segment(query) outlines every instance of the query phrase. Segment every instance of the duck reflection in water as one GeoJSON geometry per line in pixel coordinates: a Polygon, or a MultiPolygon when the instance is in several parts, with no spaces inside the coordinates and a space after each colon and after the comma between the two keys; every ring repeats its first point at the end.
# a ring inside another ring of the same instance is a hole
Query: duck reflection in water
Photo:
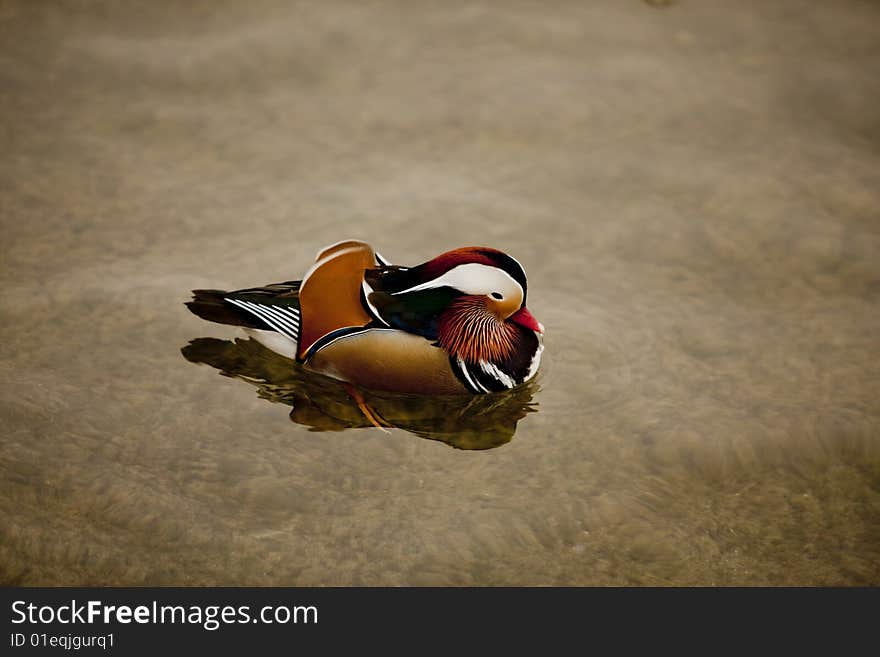
{"type": "MultiPolygon", "coordinates": [[[[291,406],[290,419],[315,431],[337,431],[374,427],[340,382],[312,372],[269,350],[253,339],[224,340],[213,338],[196,338],[181,350],[183,355],[189,362],[211,365],[223,375],[241,379],[257,387],[258,396],[269,401],[291,406]]],[[[458,449],[481,450],[497,447],[509,442],[515,434],[519,420],[537,409],[532,399],[538,385],[533,380],[510,391],[479,395],[452,395],[430,396],[384,392],[360,391],[371,408],[391,426],[408,431],[420,437],[443,442],[458,449]]]]}

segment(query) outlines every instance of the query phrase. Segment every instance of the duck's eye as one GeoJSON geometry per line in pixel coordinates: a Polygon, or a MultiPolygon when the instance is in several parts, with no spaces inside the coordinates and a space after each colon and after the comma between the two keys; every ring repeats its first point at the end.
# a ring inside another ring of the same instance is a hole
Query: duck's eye
{"type": "Polygon", "coordinates": [[[503,295],[497,292],[492,292],[491,295],[494,299],[501,300],[503,299],[503,295]]]}

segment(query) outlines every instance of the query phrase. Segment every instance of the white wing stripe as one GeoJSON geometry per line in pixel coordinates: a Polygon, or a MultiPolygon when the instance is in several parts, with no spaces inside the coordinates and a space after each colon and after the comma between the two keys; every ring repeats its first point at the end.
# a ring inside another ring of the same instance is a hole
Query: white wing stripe
{"type": "Polygon", "coordinates": [[[260,310],[259,307],[253,308],[248,302],[232,299],[225,299],[228,301],[251,313],[271,326],[274,330],[286,333],[286,327],[282,328],[275,319],[260,310]]]}
{"type": "Polygon", "coordinates": [[[293,334],[298,336],[298,320],[291,320],[291,318],[281,313],[279,308],[261,305],[250,302],[246,302],[255,309],[261,310],[273,317],[284,326],[288,328],[293,334]]]}
{"type": "Polygon", "coordinates": [[[299,315],[295,310],[276,306],[272,306],[271,309],[277,313],[275,314],[282,314],[286,319],[291,320],[291,318],[296,325],[299,321],[299,315]]]}
{"type": "Polygon", "coordinates": [[[251,311],[269,321],[274,320],[276,329],[288,335],[298,336],[298,332],[295,326],[291,324],[289,320],[284,319],[268,307],[252,303],[247,302],[251,311]]]}
{"type": "Polygon", "coordinates": [[[277,326],[276,322],[267,317],[262,313],[253,309],[245,302],[230,298],[226,298],[225,300],[239,307],[256,316],[268,324],[276,331],[281,331],[281,327],[277,326]]]}
{"type": "Polygon", "coordinates": [[[281,333],[298,337],[298,332],[295,327],[273,315],[268,311],[267,307],[236,299],[226,298],[225,300],[255,315],[281,333]]]}

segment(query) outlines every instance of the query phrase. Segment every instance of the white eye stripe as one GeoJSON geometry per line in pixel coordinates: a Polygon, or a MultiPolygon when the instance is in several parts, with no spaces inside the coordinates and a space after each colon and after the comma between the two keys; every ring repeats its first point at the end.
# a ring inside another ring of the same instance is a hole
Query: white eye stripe
{"type": "Polygon", "coordinates": [[[475,263],[467,263],[454,267],[439,277],[421,284],[400,291],[392,294],[400,294],[448,286],[470,295],[488,294],[502,290],[518,290],[521,298],[525,295],[521,285],[505,271],[496,267],[475,263]]]}

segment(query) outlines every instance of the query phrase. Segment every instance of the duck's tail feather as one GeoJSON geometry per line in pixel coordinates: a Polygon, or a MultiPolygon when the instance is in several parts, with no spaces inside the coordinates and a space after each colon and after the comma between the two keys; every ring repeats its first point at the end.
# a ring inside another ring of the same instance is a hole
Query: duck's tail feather
{"type": "Polygon", "coordinates": [[[229,303],[224,299],[231,293],[221,290],[213,290],[202,289],[193,291],[193,300],[184,303],[191,312],[201,318],[216,323],[259,329],[267,328],[266,324],[249,313],[234,305],[229,303]]]}

